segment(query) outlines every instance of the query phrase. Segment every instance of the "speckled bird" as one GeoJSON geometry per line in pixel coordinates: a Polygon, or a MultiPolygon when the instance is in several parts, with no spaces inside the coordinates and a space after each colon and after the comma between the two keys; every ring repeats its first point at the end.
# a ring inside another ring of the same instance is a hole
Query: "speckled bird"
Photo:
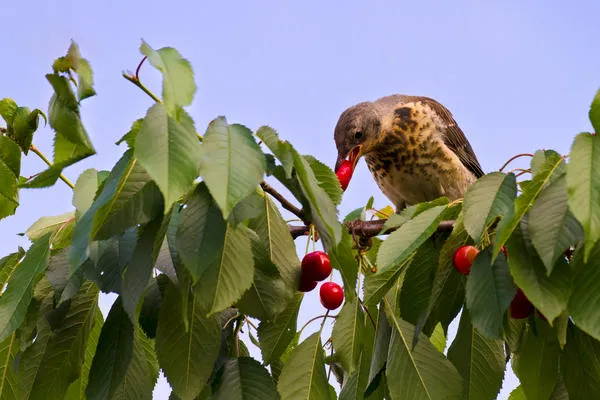
{"type": "Polygon", "coordinates": [[[451,201],[462,197],[469,186],[484,174],[470,144],[447,108],[438,102],[428,97],[401,95],[390,95],[371,102],[362,102],[345,110],[341,115],[335,129],[334,137],[338,152],[336,171],[344,160],[349,159],[354,169],[358,160],[363,156],[377,184],[382,191],[396,207],[398,211],[409,205],[432,200],[442,196],[448,197],[451,201]]]}

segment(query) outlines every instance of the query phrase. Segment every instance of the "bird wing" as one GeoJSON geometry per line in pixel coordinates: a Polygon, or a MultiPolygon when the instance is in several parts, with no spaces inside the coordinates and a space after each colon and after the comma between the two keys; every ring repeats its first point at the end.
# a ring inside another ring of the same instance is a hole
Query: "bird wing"
{"type": "Polygon", "coordinates": [[[465,167],[474,174],[476,178],[480,178],[484,173],[470,144],[454,119],[450,111],[440,103],[432,99],[425,97],[419,97],[419,100],[431,106],[446,124],[446,131],[444,137],[444,141],[447,147],[454,152],[465,167]]]}

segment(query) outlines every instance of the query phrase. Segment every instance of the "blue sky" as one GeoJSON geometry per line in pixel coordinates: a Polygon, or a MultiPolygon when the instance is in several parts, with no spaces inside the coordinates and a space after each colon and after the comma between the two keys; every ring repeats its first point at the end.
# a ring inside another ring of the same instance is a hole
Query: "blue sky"
{"type": "MultiPolygon", "coordinates": [[[[139,46],[142,38],[155,48],[173,46],[192,62],[199,91],[189,110],[200,131],[217,115],[226,115],[229,121],[242,123],[253,129],[268,123],[300,150],[333,166],[336,155],[332,133],[339,114],[349,105],[395,93],[431,96],[446,105],[467,135],[486,173],[498,168],[512,155],[544,148],[567,153],[575,133],[592,129],[586,116],[589,104],[600,84],[600,54],[598,48],[600,4],[593,1],[514,1],[492,2],[462,1],[283,2],[269,1],[235,2],[149,1],[110,1],[14,2],[2,6],[3,37],[0,41],[0,98],[13,97],[19,105],[45,110],[52,91],[43,74],[49,72],[53,59],[64,54],[73,38],[93,67],[98,95],[83,102],[83,120],[99,153],[64,172],[73,180],[86,168],[109,169],[124,151],[113,143],[127,131],[132,121],[144,115],[152,101],[120,76],[122,70],[134,69],[140,59],[139,46]]],[[[16,236],[42,215],[54,215],[70,210],[71,192],[60,181],[53,189],[23,191],[18,215],[0,221],[0,254],[7,254],[18,245],[29,246],[26,240],[16,236]]],[[[341,215],[364,204],[373,193],[378,207],[388,204],[375,185],[364,163],[360,164],[341,205],[341,215]]],[[[39,130],[33,142],[50,156],[53,133],[48,128],[39,130]]],[[[22,174],[27,176],[44,169],[43,164],[32,155],[27,157],[22,174]]],[[[159,75],[146,65],[141,78],[159,93],[159,75]]],[[[322,312],[314,291],[308,299],[302,318],[322,312]]],[[[516,382],[511,376],[499,398],[504,399],[516,382]]],[[[168,398],[164,383],[155,393],[157,399],[168,398]]]]}

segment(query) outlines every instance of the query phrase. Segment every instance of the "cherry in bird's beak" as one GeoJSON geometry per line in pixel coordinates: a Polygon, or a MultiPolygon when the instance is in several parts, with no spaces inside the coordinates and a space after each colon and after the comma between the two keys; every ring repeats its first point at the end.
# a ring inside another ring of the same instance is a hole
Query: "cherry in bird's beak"
{"type": "Polygon", "coordinates": [[[357,162],[362,154],[362,147],[363,146],[359,145],[355,147],[350,151],[348,158],[352,165],[352,170],[354,171],[357,162]]]}

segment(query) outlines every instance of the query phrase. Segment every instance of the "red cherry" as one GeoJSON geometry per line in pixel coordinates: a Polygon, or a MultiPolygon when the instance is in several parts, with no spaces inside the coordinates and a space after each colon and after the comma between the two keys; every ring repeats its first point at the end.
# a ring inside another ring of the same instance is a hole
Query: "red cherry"
{"type": "Polygon", "coordinates": [[[503,253],[506,259],[508,257],[507,252],[507,250],[505,246],[503,245],[501,249],[501,250],[503,253]]]}
{"type": "Polygon", "coordinates": [[[320,250],[306,254],[304,257],[301,264],[302,273],[302,277],[310,281],[321,281],[327,278],[332,273],[332,269],[328,255],[320,250]]]}
{"type": "Polygon", "coordinates": [[[342,304],[344,297],[343,289],[336,283],[332,282],[327,282],[322,284],[320,288],[320,299],[321,303],[326,309],[331,310],[335,310],[342,304]]]}
{"type": "Polygon", "coordinates": [[[300,281],[298,288],[299,291],[304,292],[309,292],[313,290],[317,285],[317,282],[306,278],[304,275],[302,275],[300,281]]]}
{"type": "Polygon", "coordinates": [[[340,183],[342,190],[345,191],[348,186],[353,174],[353,168],[352,163],[348,160],[344,160],[341,164],[339,168],[337,169],[336,174],[340,183]]]}
{"type": "Polygon", "coordinates": [[[530,315],[534,308],[532,304],[520,288],[517,288],[516,293],[510,305],[510,309],[511,317],[515,319],[522,319],[527,317],[530,315]]]}
{"type": "Polygon", "coordinates": [[[478,253],[479,251],[476,247],[468,245],[470,246],[463,246],[456,250],[453,256],[453,264],[456,270],[465,275],[469,274],[473,261],[478,253]]]}

